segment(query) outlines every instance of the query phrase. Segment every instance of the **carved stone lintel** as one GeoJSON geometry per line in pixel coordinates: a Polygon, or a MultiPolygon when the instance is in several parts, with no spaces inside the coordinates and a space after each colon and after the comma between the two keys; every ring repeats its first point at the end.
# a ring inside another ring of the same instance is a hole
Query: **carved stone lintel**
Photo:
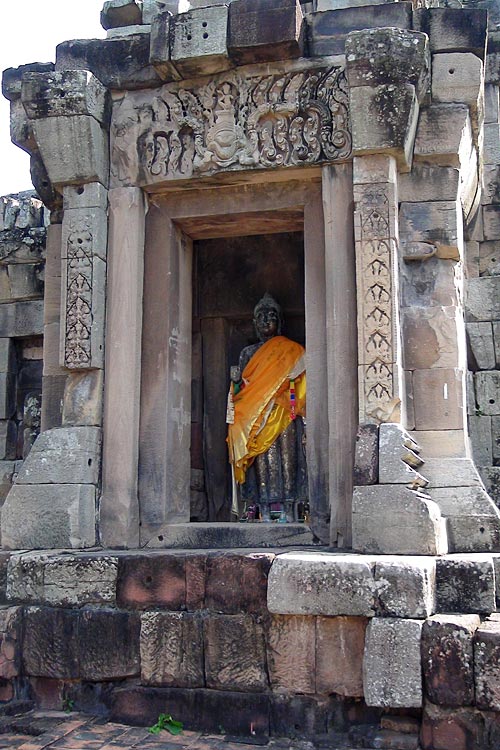
{"type": "Polygon", "coordinates": [[[111,128],[113,186],[144,185],[211,174],[220,171],[307,165],[347,159],[351,153],[347,84],[343,67],[309,68],[265,75],[245,76],[233,71],[219,75],[208,83],[188,86],[180,83],[166,84],[154,98],[141,92],[130,92],[115,105],[111,128]]]}

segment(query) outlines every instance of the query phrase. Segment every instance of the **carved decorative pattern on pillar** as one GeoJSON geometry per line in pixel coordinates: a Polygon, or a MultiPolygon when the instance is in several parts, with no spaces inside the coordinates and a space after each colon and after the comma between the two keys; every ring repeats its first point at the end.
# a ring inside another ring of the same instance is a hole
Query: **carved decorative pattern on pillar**
{"type": "Polygon", "coordinates": [[[153,97],[146,98],[143,92],[129,92],[115,106],[112,125],[112,174],[115,185],[147,184],[228,170],[293,166],[343,160],[351,155],[351,146],[347,83],[343,68],[334,66],[260,76],[243,76],[238,72],[223,73],[207,83],[187,88],[178,83],[167,84],[153,97]]]}
{"type": "Polygon", "coordinates": [[[85,368],[90,366],[91,362],[92,297],[93,289],[93,237],[88,223],[79,221],[70,225],[70,231],[67,241],[66,286],[65,350],[64,359],[65,366],[69,368],[85,368]]]}
{"type": "Polygon", "coordinates": [[[396,232],[394,202],[394,186],[388,183],[359,185],[355,186],[358,310],[359,361],[361,367],[360,378],[360,412],[362,421],[391,421],[399,407],[398,386],[395,374],[396,352],[397,348],[394,313],[394,285],[396,232]]]}

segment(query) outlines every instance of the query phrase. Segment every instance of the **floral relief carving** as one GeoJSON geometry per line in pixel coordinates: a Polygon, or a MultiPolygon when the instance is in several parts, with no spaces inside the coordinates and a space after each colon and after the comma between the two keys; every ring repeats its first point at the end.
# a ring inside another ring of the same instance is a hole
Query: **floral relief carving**
{"type": "Polygon", "coordinates": [[[395,229],[391,232],[390,185],[357,185],[357,262],[359,290],[358,303],[360,345],[359,352],[362,369],[362,382],[361,404],[365,418],[382,421],[388,417],[397,402],[394,378],[394,364],[396,360],[393,306],[393,268],[395,229]]]}
{"type": "Polygon", "coordinates": [[[327,67],[261,76],[243,76],[236,71],[225,73],[207,83],[185,89],[180,83],[167,84],[155,95],[130,91],[115,107],[112,125],[112,173],[115,184],[145,184],[212,173],[223,170],[303,165],[347,159],[351,153],[347,82],[342,67],[327,67]]]}
{"type": "Polygon", "coordinates": [[[66,280],[65,348],[64,359],[65,366],[69,368],[82,368],[89,367],[91,363],[92,298],[93,288],[93,237],[89,227],[89,222],[78,221],[70,224],[70,230],[67,241],[66,280]]]}

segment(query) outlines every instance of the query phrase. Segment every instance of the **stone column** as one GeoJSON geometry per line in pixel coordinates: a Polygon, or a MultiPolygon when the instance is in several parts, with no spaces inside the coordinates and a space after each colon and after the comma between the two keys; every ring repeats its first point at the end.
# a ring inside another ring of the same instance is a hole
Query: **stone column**
{"type": "MultiPolygon", "coordinates": [[[[60,365],[67,373],[61,427],[47,430],[39,435],[6,500],[2,514],[2,543],[9,548],[89,547],[96,544],[96,514],[101,461],[102,401],[107,233],[108,129],[110,113],[109,95],[101,83],[86,71],[24,73],[21,89],[21,99],[50,182],[63,196],[64,210],[61,245],[60,365]]],[[[53,329],[58,326],[57,312],[53,311],[53,329]]]]}
{"type": "Polygon", "coordinates": [[[101,541],[105,547],[137,547],[139,543],[139,512],[137,492],[139,441],[141,362],[144,253],[144,230],[145,204],[142,191],[136,188],[117,188],[109,192],[110,215],[109,236],[106,338],[106,372],[104,408],[103,465],[103,491],[100,514],[101,541]]]}

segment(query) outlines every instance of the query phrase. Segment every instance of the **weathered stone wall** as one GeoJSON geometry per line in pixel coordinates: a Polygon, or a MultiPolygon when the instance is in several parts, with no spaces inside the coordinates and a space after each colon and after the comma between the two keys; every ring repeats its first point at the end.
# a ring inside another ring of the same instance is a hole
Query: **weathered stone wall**
{"type": "Polygon", "coordinates": [[[150,725],[166,710],[192,729],[258,736],[328,737],[329,743],[349,742],[349,747],[417,748],[419,738],[424,750],[493,750],[498,747],[500,720],[498,652],[500,648],[499,593],[494,575],[500,563],[500,555],[435,557],[339,555],[309,552],[164,552],[150,553],[4,553],[1,559],[0,698],[33,698],[40,707],[58,709],[71,700],[75,707],[138,725],[150,725]]]}
{"type": "MultiPolygon", "coordinates": [[[[495,502],[500,508],[500,252],[500,175],[498,163],[500,159],[500,120],[497,53],[492,51],[488,57],[487,80],[485,87],[485,114],[481,205],[468,233],[466,265],[468,279],[465,305],[469,360],[468,419],[474,459],[486,488],[495,502]]],[[[494,31],[490,47],[497,43],[494,31]]]]}
{"type": "Polygon", "coordinates": [[[12,478],[19,470],[40,430],[43,353],[43,306],[45,263],[46,229],[48,214],[41,201],[34,192],[28,191],[19,194],[0,197],[0,478],[0,503],[2,504],[10,487],[12,478]]]}

